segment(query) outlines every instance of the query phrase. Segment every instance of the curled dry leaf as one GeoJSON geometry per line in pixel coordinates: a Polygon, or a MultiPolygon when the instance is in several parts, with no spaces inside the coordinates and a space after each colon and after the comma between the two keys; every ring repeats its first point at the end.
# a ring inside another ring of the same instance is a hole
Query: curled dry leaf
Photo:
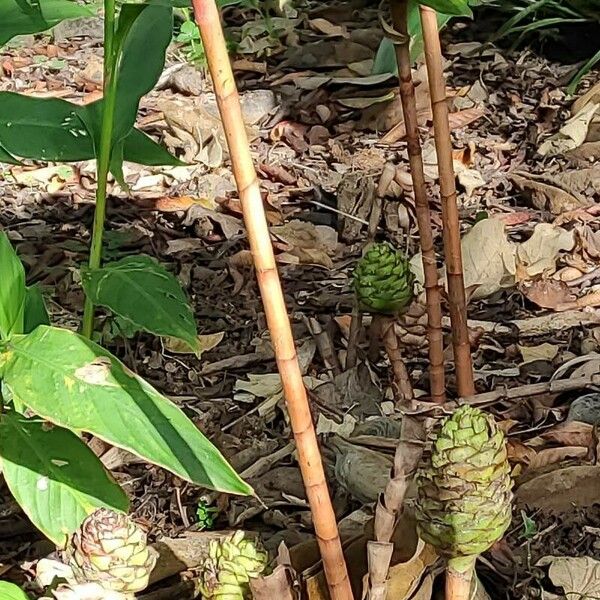
{"type": "Polygon", "coordinates": [[[588,448],[577,446],[570,446],[568,447],[550,448],[542,450],[535,455],[531,460],[529,464],[529,469],[539,469],[549,465],[556,464],[568,459],[584,459],[588,453],[588,448]]]}
{"type": "Polygon", "coordinates": [[[568,285],[563,281],[558,281],[551,279],[538,279],[532,282],[522,282],[520,289],[524,296],[542,308],[557,309],[558,306],[576,299],[568,285]]]}
{"type": "Polygon", "coordinates": [[[509,177],[517,186],[517,187],[531,196],[532,205],[541,210],[548,210],[555,215],[560,215],[566,212],[576,210],[586,205],[582,201],[569,192],[548,181],[536,181],[530,174],[526,177],[518,174],[513,174],[509,177]]]}
{"type": "Polygon", "coordinates": [[[475,224],[472,228],[463,238],[461,244],[462,248],[465,288],[476,287],[472,297],[474,299],[487,297],[502,288],[514,286],[515,264],[515,245],[508,240],[503,223],[495,219],[485,219],[475,224]]]}
{"type": "Polygon", "coordinates": [[[274,227],[270,230],[274,235],[286,244],[286,251],[283,256],[279,254],[277,258],[281,262],[321,265],[327,268],[333,268],[332,258],[337,248],[337,233],[333,228],[323,225],[316,226],[308,222],[297,220],[293,220],[281,226],[274,227]]]}
{"type": "Polygon", "coordinates": [[[556,261],[560,252],[564,250],[572,250],[575,244],[574,233],[548,223],[538,223],[531,237],[517,247],[517,276],[519,280],[530,278],[536,275],[553,273],[556,269],[556,261]]]}
{"type": "Polygon", "coordinates": [[[582,557],[563,557],[547,556],[538,561],[537,566],[550,565],[548,575],[553,584],[562,588],[566,598],[571,599],[591,600],[600,597],[600,561],[588,556],[582,557]]]}
{"type": "MultiPolygon", "coordinates": [[[[552,442],[572,447],[579,446],[590,449],[594,442],[593,425],[578,421],[569,421],[558,425],[540,435],[539,438],[542,442],[552,442]]],[[[529,443],[534,444],[536,438],[529,443]]]]}
{"type": "Polygon", "coordinates": [[[166,350],[175,354],[195,354],[198,359],[200,359],[203,353],[216,347],[222,340],[226,332],[222,331],[210,334],[201,334],[197,336],[198,342],[198,347],[195,349],[191,348],[185,341],[174,338],[164,338],[164,345],[166,350]]]}

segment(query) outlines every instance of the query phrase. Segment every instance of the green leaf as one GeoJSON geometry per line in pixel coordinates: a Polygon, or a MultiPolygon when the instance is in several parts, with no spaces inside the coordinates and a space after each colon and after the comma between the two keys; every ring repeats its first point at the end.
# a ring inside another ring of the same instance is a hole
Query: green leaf
{"type": "Polygon", "coordinates": [[[4,385],[11,396],[45,419],[68,429],[88,432],[111,444],[122,448],[169,470],[184,479],[205,487],[236,494],[253,494],[252,488],[242,481],[216,448],[208,441],[190,419],[176,406],[145,381],[125,367],[120,361],[98,345],[73,332],[48,326],[40,326],[29,335],[13,338],[7,343],[4,357],[0,356],[0,362],[3,366],[4,385]]]}
{"type": "MultiPolygon", "coordinates": [[[[0,92],[0,161],[15,164],[20,162],[10,154],[38,160],[65,162],[94,159],[94,146],[88,128],[93,132],[95,124],[89,125],[90,113],[89,107],[76,105],[61,99],[45,98],[35,98],[10,92],[0,92]]],[[[171,165],[175,166],[183,164],[145,134],[134,127],[124,140],[124,160],[151,165],[171,165]]],[[[94,118],[100,119],[101,106],[97,101],[96,106],[97,114],[94,118]]],[[[97,125],[99,132],[100,120],[97,125]]]]}
{"type": "Polygon", "coordinates": [[[158,262],[149,256],[142,255],[127,257],[94,270],[82,267],[82,284],[86,294],[95,305],[104,306],[141,329],[162,336],[174,337],[185,341],[193,347],[197,347],[197,330],[192,310],[178,280],[158,262]]]}
{"type": "Polygon", "coordinates": [[[0,418],[0,460],[5,480],[12,494],[34,525],[46,536],[59,546],[63,546],[72,532],[76,530],[85,517],[98,508],[108,507],[114,510],[126,512],[130,505],[125,493],[109,474],[93,451],[74,433],[64,428],[51,426],[39,419],[28,419],[17,413],[8,410],[0,418]]]}
{"type": "Polygon", "coordinates": [[[172,155],[162,146],[156,142],[141,130],[134,128],[124,140],[124,160],[151,166],[181,166],[186,164],[172,155]]]}
{"type": "Polygon", "coordinates": [[[77,113],[83,108],[61,99],[49,98],[35,98],[10,92],[0,92],[0,145],[12,154],[21,157],[49,161],[75,161],[93,158],[94,154],[92,140],[77,113]]]}
{"type": "Polygon", "coordinates": [[[26,287],[24,318],[24,324],[23,333],[29,333],[35,329],[38,325],[49,325],[50,321],[41,290],[38,285],[26,287]]]}
{"type": "Polygon", "coordinates": [[[89,16],[93,14],[86,6],[78,4],[72,0],[35,0],[19,2],[15,0],[0,0],[0,47],[17,35],[32,34],[47,30],[65,19],[89,16]]]}
{"type": "Polygon", "coordinates": [[[420,0],[420,4],[430,7],[437,11],[448,15],[457,16],[465,16],[472,17],[472,11],[467,0],[420,0]]]}
{"type": "Polygon", "coordinates": [[[0,339],[5,339],[14,333],[19,334],[23,332],[25,296],[25,272],[22,264],[5,233],[0,230],[0,339]]]}
{"type": "Polygon", "coordinates": [[[128,32],[124,39],[118,73],[116,114],[113,135],[114,141],[118,141],[127,135],[135,123],[140,99],[154,87],[164,68],[166,50],[171,41],[173,24],[172,8],[158,5],[147,5],[128,28],[128,32]],[[148,44],[148,39],[152,39],[152,44],[148,44]]]}
{"type": "Polygon", "coordinates": [[[0,581],[0,598],[3,600],[30,600],[30,597],[17,586],[13,584],[8,582],[0,581]]]}

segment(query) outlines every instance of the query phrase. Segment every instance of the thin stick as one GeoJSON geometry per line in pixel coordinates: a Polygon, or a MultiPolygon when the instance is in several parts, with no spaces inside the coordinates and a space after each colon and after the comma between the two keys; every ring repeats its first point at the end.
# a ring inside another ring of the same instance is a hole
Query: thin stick
{"type": "Polygon", "coordinates": [[[457,380],[458,394],[462,396],[472,395],[475,391],[470,347],[467,324],[467,318],[460,238],[459,218],[457,206],[456,193],[445,81],[442,68],[442,58],[436,13],[428,7],[420,6],[420,10],[433,116],[435,142],[439,171],[442,212],[444,246],[447,272],[449,309],[452,323],[452,337],[457,380]]]}
{"type": "Polygon", "coordinates": [[[268,325],[282,382],[290,420],[298,451],[298,458],[312,514],[313,522],[331,598],[331,600],[352,600],[352,593],[333,508],[329,494],[306,391],[304,386],[273,252],[258,181],[251,155],[238,95],[215,0],[193,0],[195,17],[200,30],[231,158],[238,191],[268,325]]]}
{"type": "Polygon", "coordinates": [[[427,194],[418,124],[414,85],[412,75],[410,52],[410,39],[408,33],[408,0],[391,0],[391,10],[394,27],[402,39],[395,44],[396,59],[398,64],[399,90],[403,110],[408,153],[415,200],[415,209],[419,233],[424,275],[428,321],[429,367],[431,397],[433,402],[443,403],[445,399],[444,349],[442,329],[441,290],[439,285],[429,205],[427,194]]]}
{"type": "Polygon", "coordinates": [[[471,594],[471,584],[474,572],[474,565],[465,572],[461,572],[456,570],[451,567],[447,567],[445,578],[445,600],[470,600],[471,594]]]}

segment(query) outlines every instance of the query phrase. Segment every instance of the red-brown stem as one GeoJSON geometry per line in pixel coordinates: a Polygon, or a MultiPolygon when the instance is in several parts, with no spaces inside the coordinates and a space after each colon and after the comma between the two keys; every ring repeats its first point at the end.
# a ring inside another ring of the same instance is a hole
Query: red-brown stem
{"type": "Polygon", "coordinates": [[[405,40],[394,45],[398,67],[399,89],[403,111],[409,160],[415,200],[415,208],[422,255],[428,319],[429,366],[431,399],[435,402],[444,403],[445,397],[444,351],[442,327],[441,291],[438,281],[438,275],[431,223],[431,219],[425,179],[415,97],[415,89],[412,77],[410,53],[410,39],[408,35],[408,0],[391,0],[391,9],[394,28],[405,40]]]}
{"type": "Polygon", "coordinates": [[[401,405],[407,405],[414,397],[413,389],[410,378],[400,351],[398,338],[395,332],[395,319],[380,317],[381,321],[380,328],[382,341],[387,354],[390,361],[394,378],[394,391],[397,402],[401,405]]]}
{"type": "Polygon", "coordinates": [[[474,568],[470,568],[465,572],[460,572],[448,566],[446,570],[445,579],[445,600],[470,600],[471,594],[471,584],[474,572],[474,568]]]}
{"type": "Polygon", "coordinates": [[[234,77],[228,55],[218,10],[214,0],[193,0],[195,18],[200,30],[229,150],[238,191],[268,325],[286,400],[288,412],[298,451],[298,458],[310,506],[331,600],[352,600],[352,593],[333,508],[329,493],[306,392],[303,382],[274,256],[258,182],[251,155],[234,77]]]}
{"type": "Polygon", "coordinates": [[[438,163],[442,212],[444,246],[448,285],[448,298],[452,329],[452,335],[458,394],[462,396],[471,395],[475,393],[467,320],[466,303],[462,263],[460,232],[456,193],[445,81],[443,73],[441,48],[435,10],[420,5],[420,12],[433,116],[435,143],[438,163]]]}

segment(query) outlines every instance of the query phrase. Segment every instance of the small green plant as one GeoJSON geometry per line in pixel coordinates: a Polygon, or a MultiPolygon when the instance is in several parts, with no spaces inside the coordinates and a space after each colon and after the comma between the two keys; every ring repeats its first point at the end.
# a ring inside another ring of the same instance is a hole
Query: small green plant
{"type": "Polygon", "coordinates": [[[519,537],[526,540],[530,539],[535,536],[538,530],[537,524],[533,518],[529,517],[525,511],[521,509],[521,516],[523,527],[523,529],[519,537]]]}
{"type": "MultiPolygon", "coordinates": [[[[500,0],[488,4],[490,8],[494,8],[503,13],[511,15],[493,37],[491,41],[497,41],[509,37],[515,39],[511,47],[516,48],[530,40],[533,35],[557,38],[561,37],[560,28],[570,24],[594,23],[600,26],[600,0],[500,0]]],[[[567,89],[568,94],[574,94],[582,78],[592,70],[596,64],[600,63],[600,49],[586,61],[573,77],[567,89]]]]}
{"type": "Polygon", "coordinates": [[[2,409],[0,416],[0,466],[8,488],[35,526],[59,546],[64,546],[68,537],[92,511],[104,507],[123,512],[127,511],[129,503],[126,495],[86,444],[80,434],[88,433],[116,446],[123,448],[198,485],[231,493],[250,494],[252,489],[240,479],[218,451],[181,410],[141,378],[133,373],[109,352],[80,334],[51,325],[39,289],[25,286],[25,272],[5,233],[0,231],[0,398],[2,409]]]}
{"type": "Polygon", "coordinates": [[[202,67],[206,66],[206,58],[203,45],[198,27],[190,13],[190,9],[183,8],[179,10],[184,19],[180,26],[179,34],[175,37],[175,41],[182,43],[185,50],[186,59],[191,63],[202,67]]]}
{"type": "Polygon", "coordinates": [[[202,498],[198,503],[196,511],[196,515],[198,523],[201,529],[212,529],[214,525],[215,519],[219,511],[218,508],[211,506],[202,498]]]}

